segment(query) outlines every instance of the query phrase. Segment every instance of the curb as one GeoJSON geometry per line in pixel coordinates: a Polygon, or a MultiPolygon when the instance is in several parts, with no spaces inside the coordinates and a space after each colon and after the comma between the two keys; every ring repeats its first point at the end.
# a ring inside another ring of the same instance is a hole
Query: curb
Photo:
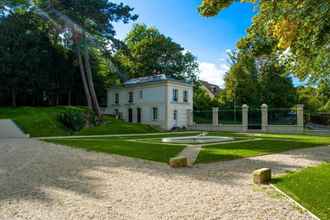
{"type": "Polygon", "coordinates": [[[287,194],[274,185],[272,184],[269,185],[288,200],[293,203],[304,211],[306,212],[312,217],[316,220],[322,220],[314,214],[302,205],[292,198],[287,194]]]}

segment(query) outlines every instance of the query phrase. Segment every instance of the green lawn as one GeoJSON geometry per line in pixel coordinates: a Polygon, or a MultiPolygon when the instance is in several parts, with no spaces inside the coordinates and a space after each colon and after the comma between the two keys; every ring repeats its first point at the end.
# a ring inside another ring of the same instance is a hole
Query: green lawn
{"type": "Polygon", "coordinates": [[[320,218],[326,220],[330,219],[330,163],[326,163],[316,167],[308,168],[298,172],[288,174],[274,179],[274,184],[283,191],[285,192],[302,205],[320,218]]]}
{"type": "Polygon", "coordinates": [[[111,117],[105,117],[105,121],[102,125],[91,128],[84,128],[79,132],[74,134],[70,131],[65,128],[62,124],[57,121],[57,115],[61,112],[74,108],[74,109],[84,111],[86,108],[72,107],[19,107],[15,108],[9,107],[0,107],[0,119],[9,118],[14,120],[15,122],[24,132],[29,134],[33,137],[61,136],[74,135],[94,135],[113,134],[136,133],[146,133],[157,132],[158,130],[150,126],[139,124],[134,124],[128,123],[118,120],[116,120],[111,117]]]}
{"type": "MultiPolygon", "coordinates": [[[[225,160],[229,160],[267,154],[275,153],[289,150],[330,144],[330,137],[305,135],[281,135],[267,134],[259,135],[224,132],[210,132],[209,135],[231,136],[237,140],[244,141],[246,140],[250,142],[216,144],[204,146],[197,159],[196,163],[205,163],[225,160]],[[257,138],[259,140],[251,140],[257,138]]],[[[126,156],[163,162],[168,162],[169,158],[177,155],[186,145],[174,144],[165,144],[160,142],[160,139],[164,137],[177,136],[190,136],[198,134],[199,132],[184,132],[178,133],[160,134],[156,133],[148,136],[140,135],[116,137],[97,137],[69,139],[53,139],[47,141],[81,148],[96,151],[114,154],[126,155],[126,156]]]]}
{"type": "Polygon", "coordinates": [[[233,143],[214,145],[204,146],[197,159],[196,163],[205,163],[217,161],[237,159],[240,158],[250,157],[280,152],[295,149],[311,147],[330,144],[330,136],[303,135],[297,135],[275,134],[249,134],[250,138],[251,137],[263,139],[250,142],[237,143],[233,143]]]}
{"type": "MultiPolygon", "coordinates": [[[[85,149],[89,151],[93,151],[114,154],[131,157],[154,161],[163,162],[167,163],[171,157],[175,156],[183,150],[186,146],[174,145],[157,144],[149,143],[141,143],[128,140],[135,138],[133,137],[127,137],[123,138],[119,137],[112,137],[110,138],[103,138],[81,139],[58,139],[46,140],[53,143],[66,145],[85,149]]],[[[141,136],[137,136],[138,138],[142,138],[141,136]]],[[[157,135],[158,137],[161,135],[157,135]]]]}

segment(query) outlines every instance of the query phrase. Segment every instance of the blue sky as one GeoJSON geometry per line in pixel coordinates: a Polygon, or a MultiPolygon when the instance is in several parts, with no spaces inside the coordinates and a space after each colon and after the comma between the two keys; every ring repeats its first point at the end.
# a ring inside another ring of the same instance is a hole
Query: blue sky
{"type": "MultiPolygon", "coordinates": [[[[116,0],[116,2],[122,2],[134,8],[135,13],[139,14],[139,19],[135,22],[141,23],[158,28],[160,32],[170,37],[176,42],[180,44],[186,49],[192,52],[197,58],[200,65],[200,78],[222,86],[224,73],[228,70],[226,51],[234,48],[237,41],[246,34],[246,29],[250,26],[252,18],[255,12],[253,4],[234,4],[219,15],[211,18],[206,18],[199,15],[197,8],[202,0],[116,0]]],[[[115,28],[118,38],[123,39],[131,28],[133,24],[116,24],[115,28]]]]}

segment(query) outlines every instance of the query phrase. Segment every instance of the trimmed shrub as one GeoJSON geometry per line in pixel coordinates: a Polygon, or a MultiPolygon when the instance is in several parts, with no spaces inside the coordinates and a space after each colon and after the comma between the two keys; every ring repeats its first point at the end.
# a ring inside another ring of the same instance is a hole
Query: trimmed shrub
{"type": "Polygon", "coordinates": [[[75,110],[69,110],[58,114],[57,118],[59,122],[63,124],[66,128],[73,131],[74,132],[80,131],[85,125],[86,122],[85,117],[83,112],[75,110]]]}

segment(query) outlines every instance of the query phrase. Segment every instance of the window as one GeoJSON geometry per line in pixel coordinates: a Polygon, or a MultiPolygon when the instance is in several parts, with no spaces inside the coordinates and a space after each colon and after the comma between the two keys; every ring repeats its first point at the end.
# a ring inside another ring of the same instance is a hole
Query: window
{"type": "Polygon", "coordinates": [[[158,119],[158,108],[154,107],[152,109],[152,119],[153,121],[157,121],[158,119]]]}
{"type": "Polygon", "coordinates": [[[139,93],[140,100],[141,99],[143,99],[143,91],[142,89],[139,93]]]}
{"type": "Polygon", "coordinates": [[[188,91],[185,90],[183,96],[184,96],[183,99],[184,102],[188,102],[188,91]]]}
{"type": "Polygon", "coordinates": [[[174,110],[173,115],[173,120],[176,121],[177,121],[178,115],[178,111],[176,110],[174,110]]]}
{"type": "Polygon", "coordinates": [[[117,92],[115,95],[115,104],[119,104],[119,94],[117,92]]]}
{"type": "Polygon", "coordinates": [[[173,100],[174,102],[178,102],[178,89],[173,89],[173,100]]]}
{"type": "Polygon", "coordinates": [[[129,98],[128,102],[131,103],[135,102],[134,101],[133,92],[129,92],[129,98]]]}

